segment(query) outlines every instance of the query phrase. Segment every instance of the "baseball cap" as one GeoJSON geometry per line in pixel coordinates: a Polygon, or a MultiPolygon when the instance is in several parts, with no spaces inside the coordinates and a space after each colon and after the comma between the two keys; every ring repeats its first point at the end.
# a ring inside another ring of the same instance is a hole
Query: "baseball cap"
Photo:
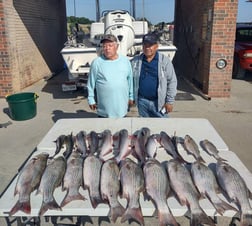
{"type": "Polygon", "coordinates": [[[108,34],[104,35],[104,36],[100,42],[101,43],[102,43],[107,40],[113,42],[117,42],[117,38],[113,35],[111,34],[108,34]]]}
{"type": "Polygon", "coordinates": [[[143,44],[148,44],[146,43],[151,44],[157,44],[158,42],[158,36],[155,34],[153,33],[149,33],[143,36],[143,41],[142,39],[143,44]]]}

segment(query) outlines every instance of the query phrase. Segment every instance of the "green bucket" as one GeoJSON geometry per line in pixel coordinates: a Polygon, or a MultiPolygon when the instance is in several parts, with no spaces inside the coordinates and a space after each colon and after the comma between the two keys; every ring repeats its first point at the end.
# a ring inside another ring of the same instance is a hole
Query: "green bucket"
{"type": "Polygon", "coordinates": [[[13,120],[20,121],[27,120],[32,118],[36,116],[37,112],[37,105],[36,100],[38,97],[37,93],[25,92],[23,93],[19,93],[7,96],[6,99],[8,103],[10,116],[13,120]]]}

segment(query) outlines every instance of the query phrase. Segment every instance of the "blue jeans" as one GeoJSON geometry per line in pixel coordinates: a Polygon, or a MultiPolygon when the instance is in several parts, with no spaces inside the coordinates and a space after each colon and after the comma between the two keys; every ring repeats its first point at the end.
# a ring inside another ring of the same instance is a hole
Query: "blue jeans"
{"type": "Polygon", "coordinates": [[[137,106],[138,108],[138,112],[141,118],[142,117],[155,117],[164,118],[168,118],[168,114],[163,114],[158,111],[157,100],[153,101],[140,97],[138,97],[138,102],[137,106]]]}

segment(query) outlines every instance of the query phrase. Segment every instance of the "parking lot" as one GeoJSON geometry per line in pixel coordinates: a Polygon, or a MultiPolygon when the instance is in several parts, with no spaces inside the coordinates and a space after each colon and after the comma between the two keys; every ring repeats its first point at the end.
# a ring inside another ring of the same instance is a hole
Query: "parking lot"
{"type": "MultiPolygon", "coordinates": [[[[22,164],[36,147],[41,140],[58,119],[67,118],[93,118],[97,115],[90,110],[87,103],[85,91],[81,90],[73,92],[62,92],[61,85],[67,78],[67,73],[65,71],[48,80],[42,80],[24,90],[37,93],[39,97],[37,101],[37,115],[32,119],[25,121],[12,121],[8,115],[8,104],[4,98],[0,99],[2,110],[0,119],[0,123],[5,123],[9,121],[11,124],[6,127],[0,128],[1,158],[0,161],[0,192],[3,192],[22,164]]],[[[252,142],[251,138],[252,124],[252,75],[248,73],[244,79],[238,80],[233,79],[232,83],[231,98],[213,98],[210,100],[206,100],[191,86],[183,79],[179,77],[178,93],[189,94],[193,96],[193,100],[187,99],[177,100],[174,107],[174,112],[171,113],[170,117],[177,118],[207,118],[225,142],[231,151],[235,152],[248,169],[252,172],[252,161],[251,148],[252,142]]],[[[129,113],[128,117],[137,117],[137,109],[133,107],[129,113]]],[[[227,223],[230,219],[223,218],[224,222],[217,225],[228,225],[227,223]]],[[[146,225],[154,225],[155,219],[147,222],[146,225]]],[[[0,219],[1,225],[5,225],[4,219],[0,219]]],[[[105,222],[101,225],[112,225],[105,222]]],[[[44,225],[51,225],[44,222],[44,225]]]]}

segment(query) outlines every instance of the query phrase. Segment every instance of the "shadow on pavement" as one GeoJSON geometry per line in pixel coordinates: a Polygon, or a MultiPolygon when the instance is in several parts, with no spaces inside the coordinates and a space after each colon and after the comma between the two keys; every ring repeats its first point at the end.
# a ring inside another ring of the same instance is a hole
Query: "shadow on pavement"
{"type": "Polygon", "coordinates": [[[44,92],[52,94],[54,100],[55,99],[63,99],[76,98],[81,96],[82,97],[86,98],[87,96],[87,90],[84,88],[78,88],[77,90],[71,91],[62,91],[62,84],[65,82],[69,81],[68,78],[68,72],[69,71],[65,70],[60,73],[53,76],[52,78],[48,79],[46,85],[42,88],[42,92],[44,92]]]}
{"type": "Polygon", "coordinates": [[[96,113],[92,113],[82,110],[78,110],[75,112],[70,112],[72,113],[66,112],[61,111],[63,110],[55,110],[51,113],[53,114],[52,119],[55,122],[60,119],[64,119],[71,118],[71,119],[76,118],[97,118],[97,114],[96,113]]]}
{"type": "Polygon", "coordinates": [[[5,113],[11,120],[10,112],[9,108],[3,108],[3,113],[5,113]]]}
{"type": "Polygon", "coordinates": [[[250,82],[248,83],[252,83],[252,72],[248,72],[245,74],[244,81],[250,82]]]}
{"type": "Polygon", "coordinates": [[[245,76],[242,78],[233,78],[233,80],[243,80],[247,82],[252,83],[252,71],[250,72],[251,71],[246,71],[245,76]]]}
{"type": "MultiPolygon", "coordinates": [[[[88,92],[87,94],[87,89],[83,88],[77,88],[77,90],[73,91],[65,91],[67,92],[62,91],[62,84],[67,81],[69,81],[68,78],[68,72],[69,71],[65,70],[60,73],[47,80],[47,81],[46,85],[42,88],[42,91],[48,93],[52,94],[53,98],[56,99],[63,99],[76,98],[80,97],[87,98],[88,92]]],[[[178,76],[177,78],[178,82],[177,91],[178,89],[178,94],[176,98],[176,100],[195,100],[195,98],[191,95],[196,95],[200,96],[199,92],[191,85],[189,81],[187,81],[184,77],[178,76]]]]}

